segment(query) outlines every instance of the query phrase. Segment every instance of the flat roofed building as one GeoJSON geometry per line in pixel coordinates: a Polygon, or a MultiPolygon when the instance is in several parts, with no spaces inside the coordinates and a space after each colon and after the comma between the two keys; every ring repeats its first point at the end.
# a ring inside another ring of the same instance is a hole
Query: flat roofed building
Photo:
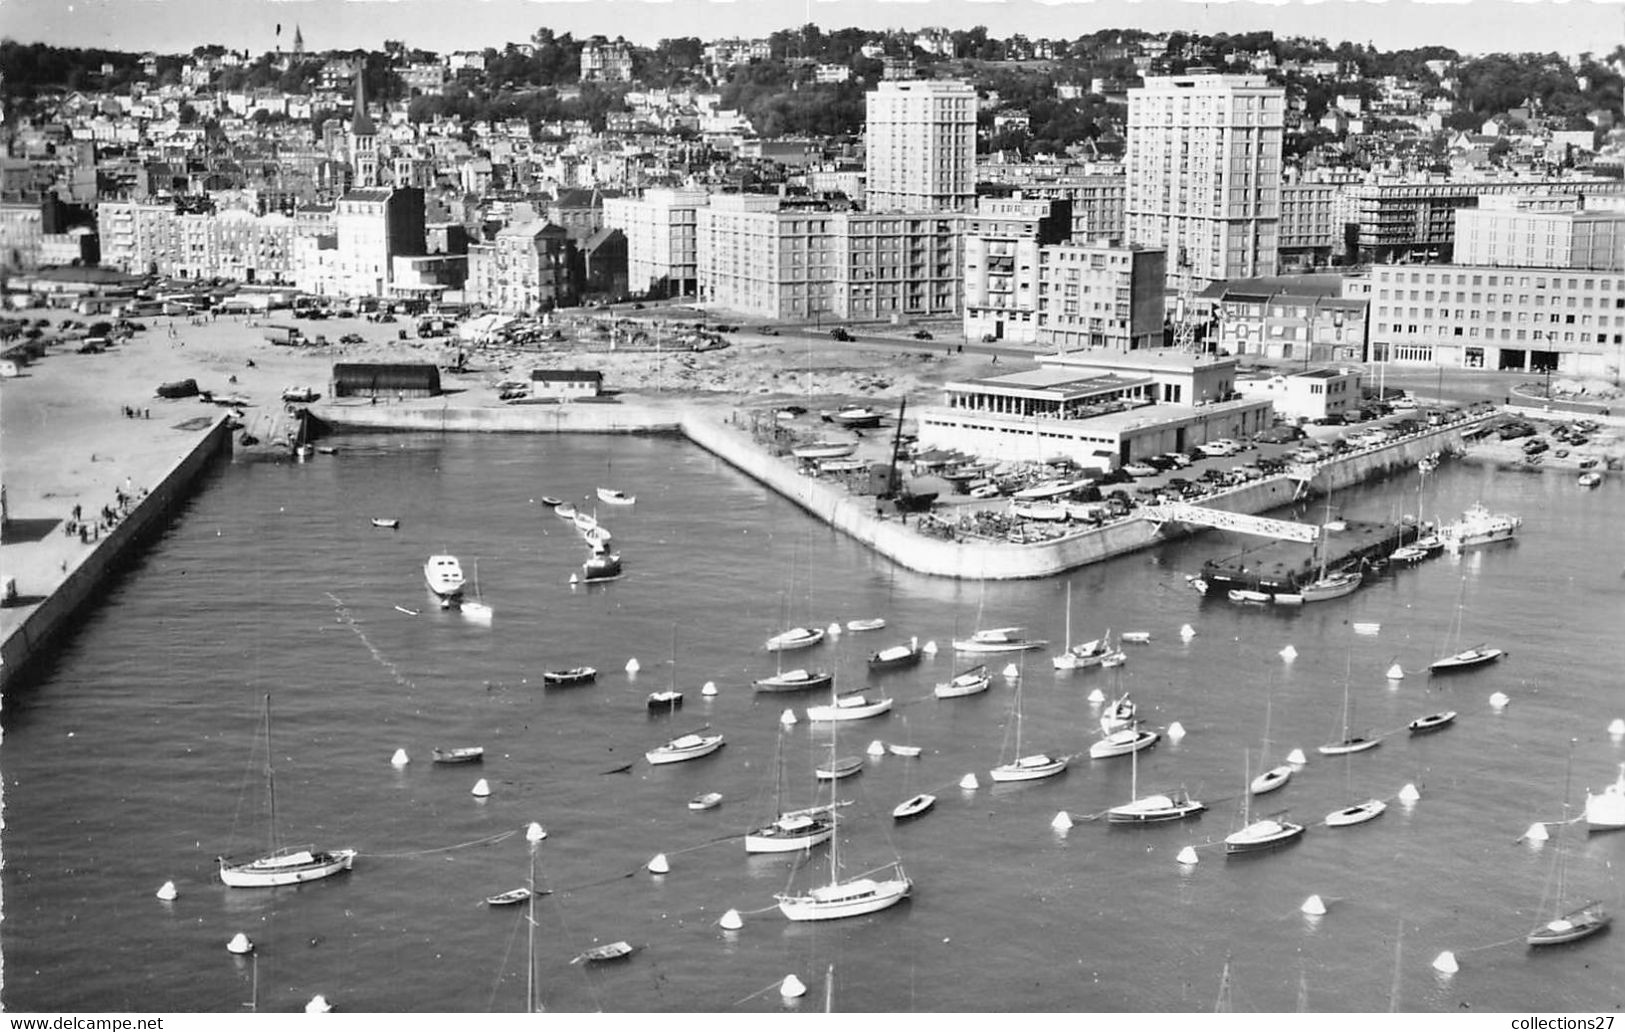
{"type": "Polygon", "coordinates": [[[960,80],[885,80],[866,95],[866,121],[867,203],[873,211],[969,211],[974,201],[977,97],[974,87],[960,80]]]}
{"type": "Polygon", "coordinates": [[[1346,191],[1352,199],[1357,226],[1358,261],[1384,263],[1411,257],[1453,261],[1457,210],[1478,207],[1486,196],[1530,193],[1541,189],[1589,198],[1625,195],[1625,180],[1596,177],[1573,177],[1549,180],[1520,180],[1370,183],[1351,186],[1346,191]]]}
{"type": "Polygon", "coordinates": [[[1039,257],[1038,311],[1035,338],[1038,343],[1066,351],[1095,348],[1122,351],[1162,348],[1164,335],[1167,256],[1161,249],[1103,241],[1055,245],[1041,249],[1039,257]]]}
{"type": "Polygon", "coordinates": [[[1625,210],[1585,208],[1582,198],[1574,195],[1522,195],[1484,196],[1477,207],[1456,210],[1454,262],[1463,265],[1491,265],[1520,267],[1625,270],[1625,210]]]}
{"type": "Polygon", "coordinates": [[[603,375],[601,371],[572,369],[536,369],[530,375],[532,396],[569,400],[586,397],[597,397],[602,391],[603,375]]]}
{"type": "Polygon", "coordinates": [[[709,193],[702,189],[649,189],[640,197],[604,197],[602,226],[621,229],[627,241],[628,288],[636,294],[651,293],[657,296],[672,296],[692,293],[696,288],[696,236],[699,211],[708,205],[709,193]]]}
{"type": "Polygon", "coordinates": [[[1070,204],[1060,200],[1005,200],[983,197],[978,200],[976,211],[964,219],[964,333],[968,339],[1001,339],[1029,343],[1037,341],[1040,251],[1047,245],[1063,242],[1069,236],[1070,204]]]}
{"type": "Polygon", "coordinates": [[[1345,415],[1360,408],[1362,375],[1359,369],[1345,368],[1317,368],[1287,374],[1237,380],[1237,389],[1244,398],[1270,401],[1276,415],[1287,419],[1316,420],[1345,415]]]}

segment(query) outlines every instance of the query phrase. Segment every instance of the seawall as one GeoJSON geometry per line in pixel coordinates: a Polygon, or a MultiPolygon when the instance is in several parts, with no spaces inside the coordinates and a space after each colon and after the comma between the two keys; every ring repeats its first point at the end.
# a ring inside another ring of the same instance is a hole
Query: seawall
{"type": "Polygon", "coordinates": [[[0,645],[0,690],[10,686],[54,640],[77,611],[97,594],[100,587],[144,541],[165,524],[172,510],[185,499],[193,481],[212,461],[231,452],[231,437],[226,414],[221,414],[210,428],[164,471],[123,519],[73,563],[67,564],[61,580],[11,630],[0,645]]]}
{"type": "Polygon", "coordinates": [[[319,404],[308,406],[311,417],[324,427],[343,429],[430,432],[543,432],[616,433],[681,433],[685,407],[675,404],[656,404],[637,402],[507,405],[490,407],[423,404],[319,404]]]}

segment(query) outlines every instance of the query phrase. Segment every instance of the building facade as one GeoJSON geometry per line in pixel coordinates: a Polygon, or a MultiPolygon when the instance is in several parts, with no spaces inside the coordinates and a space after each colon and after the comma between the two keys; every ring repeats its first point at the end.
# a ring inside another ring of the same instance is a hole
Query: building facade
{"type": "Polygon", "coordinates": [[[414,188],[353,190],[336,201],[333,217],[336,234],[336,248],[333,286],[336,293],[346,296],[386,296],[392,281],[392,257],[422,255],[425,249],[425,202],[423,190],[414,188]]]}
{"type": "Polygon", "coordinates": [[[1490,265],[1515,267],[1625,270],[1625,210],[1584,210],[1581,198],[1571,195],[1507,195],[1482,197],[1477,207],[1456,210],[1454,261],[1463,265],[1490,265]]]}
{"type": "Polygon", "coordinates": [[[977,98],[974,88],[966,82],[941,80],[887,80],[866,95],[867,204],[871,211],[970,211],[974,202],[977,98]]]}
{"type": "Polygon", "coordinates": [[[1291,420],[1310,421],[1340,418],[1360,409],[1362,375],[1359,369],[1344,367],[1331,368],[1321,367],[1286,374],[1236,381],[1237,390],[1245,399],[1270,401],[1276,416],[1291,420]]]}
{"type": "Polygon", "coordinates": [[[1070,235],[1070,203],[1036,200],[1005,200],[984,197],[978,200],[976,211],[965,218],[964,255],[964,333],[968,340],[1008,340],[1029,343],[1037,341],[1040,252],[1043,247],[1065,241],[1070,235]]]}
{"type": "Polygon", "coordinates": [[[1106,349],[1123,352],[1162,348],[1164,337],[1167,256],[1161,249],[1101,241],[1057,245],[1041,249],[1039,257],[1039,305],[1035,340],[1064,353],[1085,349],[1106,349]]]}
{"type": "Polygon", "coordinates": [[[503,227],[489,243],[470,245],[467,257],[467,277],[464,288],[466,300],[504,314],[531,314],[558,306],[573,304],[578,293],[572,281],[575,248],[564,228],[541,220],[503,227]]]}
{"type": "Polygon", "coordinates": [[[1341,250],[1343,227],[1336,217],[1338,185],[1326,183],[1283,182],[1280,192],[1280,219],[1278,243],[1279,264],[1282,272],[1313,269],[1328,265],[1333,255],[1341,250]]]}
{"type": "Polygon", "coordinates": [[[1284,88],[1270,85],[1264,77],[1243,75],[1147,76],[1144,86],[1129,91],[1127,158],[1126,234],[1128,241],[1167,251],[1171,275],[1190,278],[1196,290],[1218,280],[1274,275],[1278,264],[1282,144],[1285,100],[1284,88]]]}
{"type": "Polygon", "coordinates": [[[1291,278],[1231,284],[1215,288],[1218,293],[1213,305],[1213,341],[1217,347],[1231,354],[1307,363],[1362,362],[1366,354],[1369,301],[1344,295],[1343,284],[1324,276],[1304,278],[1313,281],[1327,281],[1318,287],[1312,282],[1294,283],[1291,278]]]}
{"type": "Polygon", "coordinates": [[[1482,197],[1529,193],[1543,189],[1586,198],[1625,196],[1625,180],[1578,177],[1556,180],[1520,180],[1374,183],[1348,187],[1358,223],[1357,241],[1358,261],[1380,263],[1411,259],[1452,261],[1457,211],[1478,206],[1482,197]]]}
{"type": "Polygon", "coordinates": [[[628,289],[635,293],[652,293],[658,296],[688,295],[696,290],[696,230],[699,211],[707,205],[709,196],[705,190],[661,188],[648,190],[640,197],[606,197],[603,202],[603,226],[620,229],[627,241],[628,289]]]}

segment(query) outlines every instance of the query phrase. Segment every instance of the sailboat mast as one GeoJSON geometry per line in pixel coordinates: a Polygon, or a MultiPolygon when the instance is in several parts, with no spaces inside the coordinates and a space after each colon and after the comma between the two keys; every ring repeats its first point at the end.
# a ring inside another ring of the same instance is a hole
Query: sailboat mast
{"type": "Polygon", "coordinates": [[[268,692],[265,696],[265,722],[267,797],[269,828],[269,842],[271,851],[274,855],[280,848],[277,819],[271,732],[271,697],[268,692]]]}
{"type": "Polygon", "coordinates": [[[535,859],[538,845],[533,841],[530,845],[530,856],[527,909],[527,969],[526,992],[526,1013],[536,1012],[535,997],[534,933],[535,929],[534,911],[535,903],[535,859]]]}

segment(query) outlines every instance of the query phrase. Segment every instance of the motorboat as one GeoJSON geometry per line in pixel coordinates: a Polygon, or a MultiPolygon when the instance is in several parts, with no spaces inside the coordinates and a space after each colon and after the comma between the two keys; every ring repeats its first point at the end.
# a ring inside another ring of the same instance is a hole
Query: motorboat
{"type": "Polygon", "coordinates": [[[1043,640],[1026,638],[1021,627],[1002,627],[977,630],[969,639],[953,639],[954,651],[972,653],[1001,653],[1031,650],[1043,647],[1047,642],[1043,640]]]}
{"type": "Polygon", "coordinates": [[[588,666],[579,667],[557,670],[544,671],[542,675],[544,686],[553,687],[562,687],[575,686],[595,682],[597,672],[595,668],[588,666]]]}
{"type": "Polygon", "coordinates": [[[1426,733],[1438,730],[1452,724],[1457,715],[1457,711],[1444,711],[1417,718],[1409,722],[1407,726],[1412,734],[1426,733]]]}
{"type": "Polygon", "coordinates": [[[848,721],[875,717],[890,711],[894,702],[893,698],[867,699],[862,693],[853,693],[837,697],[831,705],[809,706],[806,711],[807,719],[811,721],[848,721]]]}
{"type": "Polygon", "coordinates": [[[650,693],[647,699],[647,707],[650,711],[661,712],[678,709],[683,705],[683,692],[669,689],[650,693]]]}
{"type": "Polygon", "coordinates": [[[835,834],[831,806],[820,806],[806,809],[782,813],[769,823],[748,832],[745,837],[746,853],[778,853],[803,851],[828,841],[835,834]]]}
{"type": "Polygon", "coordinates": [[[867,661],[870,670],[877,671],[892,670],[914,665],[920,661],[922,654],[918,646],[917,638],[911,638],[909,643],[884,648],[870,654],[867,661]]]}
{"type": "Polygon", "coordinates": [[[600,501],[612,505],[631,505],[635,503],[636,497],[619,490],[602,487],[596,488],[596,494],[600,501]]]}
{"type": "Polygon", "coordinates": [[[1446,673],[1485,665],[1501,658],[1505,653],[1500,649],[1479,645],[1436,660],[1429,665],[1429,673],[1446,673]]]}
{"type": "Polygon", "coordinates": [[[1126,658],[1122,652],[1114,646],[1109,632],[1105,636],[1071,647],[1052,658],[1052,666],[1058,670],[1068,670],[1085,669],[1095,666],[1104,666],[1108,659],[1126,658]]]}
{"type": "Polygon", "coordinates": [[[1261,605],[1268,604],[1271,600],[1272,596],[1267,593],[1250,589],[1230,589],[1227,593],[1228,599],[1232,602],[1240,604],[1248,604],[1261,605]]]}
{"type": "Polygon", "coordinates": [[[606,581],[618,579],[623,573],[621,554],[606,552],[589,557],[582,565],[583,574],[582,579],[587,583],[606,581]]]}
{"type": "Polygon", "coordinates": [[[714,753],[724,745],[724,737],[721,733],[710,735],[697,732],[682,735],[645,753],[645,758],[652,765],[660,765],[686,761],[703,757],[714,753]]]}
{"type": "Polygon", "coordinates": [[[923,747],[912,745],[893,743],[888,743],[886,747],[889,754],[905,758],[914,758],[920,756],[923,752],[923,747]]]}
{"type": "Polygon", "coordinates": [[[802,627],[797,626],[784,631],[768,639],[764,646],[767,651],[785,651],[809,647],[823,641],[826,633],[823,629],[802,627]]]}
{"type": "Polygon", "coordinates": [[[595,963],[619,960],[627,958],[636,951],[636,947],[625,941],[619,941],[592,947],[582,952],[572,959],[571,963],[595,963]]]}
{"type": "Polygon", "coordinates": [[[451,598],[461,594],[465,584],[465,578],[459,562],[454,555],[430,555],[424,566],[424,576],[429,589],[441,598],[451,598]]]}
{"type": "Polygon", "coordinates": [[[936,796],[928,793],[922,793],[911,797],[893,809],[892,814],[894,820],[900,821],[909,819],[925,813],[935,805],[936,796]]]}
{"type": "Polygon", "coordinates": [[[1149,644],[1151,637],[1150,632],[1142,631],[1137,631],[1133,632],[1125,632],[1120,635],[1120,641],[1124,643],[1143,644],[1149,644]]]}
{"type": "Polygon", "coordinates": [[[1593,832],[1613,830],[1625,828],[1625,763],[1619,766],[1619,777],[1615,782],[1605,787],[1601,793],[1592,794],[1588,791],[1584,813],[1589,830],[1593,832]]]}
{"type": "Polygon", "coordinates": [[[473,746],[471,747],[436,748],[432,749],[432,761],[437,764],[461,764],[483,762],[484,751],[483,747],[473,746]]]}
{"type": "Polygon", "coordinates": [[[798,668],[756,680],[754,686],[756,691],[767,693],[784,693],[831,687],[834,675],[827,671],[810,671],[798,668]]]}
{"type": "Polygon", "coordinates": [[[1131,754],[1154,745],[1160,738],[1160,733],[1152,730],[1130,727],[1112,733],[1093,743],[1089,750],[1091,758],[1099,759],[1131,754]]]}
{"type": "Polygon", "coordinates": [[[1332,812],[1326,815],[1323,822],[1329,827],[1342,827],[1356,825],[1376,818],[1386,810],[1387,803],[1373,798],[1332,812]]]}
{"type": "Polygon", "coordinates": [[[1475,503],[1456,520],[1439,527],[1437,533],[1447,550],[1458,552],[1465,548],[1507,540],[1514,536],[1522,523],[1521,516],[1505,513],[1492,513],[1481,503],[1475,503]]]}
{"type": "Polygon", "coordinates": [[[991,676],[985,664],[975,666],[955,675],[947,682],[937,684],[933,691],[935,697],[941,699],[968,696],[987,691],[991,683],[991,676]]]}

